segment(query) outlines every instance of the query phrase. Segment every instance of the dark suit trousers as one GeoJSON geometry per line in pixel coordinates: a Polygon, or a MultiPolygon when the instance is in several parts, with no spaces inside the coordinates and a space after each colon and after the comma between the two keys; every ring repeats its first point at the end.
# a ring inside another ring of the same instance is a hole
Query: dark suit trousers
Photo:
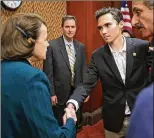
{"type": "MultiPolygon", "coordinates": [[[[61,127],[63,124],[63,116],[65,112],[64,109],[66,108],[66,104],[62,105],[58,105],[58,103],[55,107],[54,105],[53,108],[54,115],[58,122],[61,127]]],[[[80,107],[77,112],[76,114],[77,116],[77,121],[76,125],[77,129],[81,127],[82,125],[82,108],[80,107]]],[[[75,88],[73,86],[71,89],[70,95],[71,95],[75,88]]]]}

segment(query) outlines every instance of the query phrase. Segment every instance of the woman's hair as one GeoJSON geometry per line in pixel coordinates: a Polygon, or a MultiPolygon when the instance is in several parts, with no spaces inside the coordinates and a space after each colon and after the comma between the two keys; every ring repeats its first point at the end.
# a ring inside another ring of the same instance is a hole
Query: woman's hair
{"type": "Polygon", "coordinates": [[[1,42],[1,57],[2,59],[13,60],[17,60],[26,59],[32,56],[35,44],[35,40],[37,40],[39,36],[39,31],[42,24],[46,25],[45,21],[39,15],[31,13],[18,13],[20,14],[16,14],[8,19],[4,24],[2,27],[1,42]]]}

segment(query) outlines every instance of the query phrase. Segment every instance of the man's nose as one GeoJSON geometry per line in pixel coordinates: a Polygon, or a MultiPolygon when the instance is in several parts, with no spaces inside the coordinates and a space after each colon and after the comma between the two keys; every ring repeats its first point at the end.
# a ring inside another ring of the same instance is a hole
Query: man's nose
{"type": "Polygon", "coordinates": [[[72,31],[72,27],[69,27],[69,31],[72,31]]]}
{"type": "Polygon", "coordinates": [[[103,35],[107,33],[107,29],[106,28],[103,28],[99,31],[101,31],[101,35],[102,33],[103,35]]]}
{"type": "Polygon", "coordinates": [[[139,23],[138,18],[134,15],[132,18],[131,23],[134,28],[138,23],[139,23]]]}

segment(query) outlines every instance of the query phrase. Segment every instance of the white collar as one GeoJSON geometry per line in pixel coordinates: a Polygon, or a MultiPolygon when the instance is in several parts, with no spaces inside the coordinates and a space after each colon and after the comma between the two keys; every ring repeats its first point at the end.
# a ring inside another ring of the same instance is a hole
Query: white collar
{"type": "MultiPolygon", "coordinates": [[[[124,36],[122,36],[124,41],[124,45],[123,46],[121,50],[120,48],[120,51],[117,52],[125,52],[126,52],[126,40],[124,36]]],[[[110,49],[112,53],[117,51],[113,50],[112,47],[108,44],[110,49]]]]}
{"type": "Polygon", "coordinates": [[[65,46],[70,45],[70,44],[73,45],[73,40],[70,42],[68,42],[65,38],[63,34],[63,38],[64,40],[65,46]]]}

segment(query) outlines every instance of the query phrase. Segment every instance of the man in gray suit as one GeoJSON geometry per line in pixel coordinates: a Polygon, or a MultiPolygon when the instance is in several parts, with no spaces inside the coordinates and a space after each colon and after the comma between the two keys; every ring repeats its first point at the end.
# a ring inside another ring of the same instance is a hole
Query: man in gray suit
{"type": "MultiPolygon", "coordinates": [[[[62,27],[63,35],[60,37],[54,40],[49,41],[49,45],[50,45],[47,52],[47,57],[45,61],[44,60],[44,65],[43,69],[46,74],[48,77],[51,85],[52,93],[51,97],[53,108],[54,114],[58,121],[61,126],[62,124],[62,119],[64,114],[64,110],[66,106],[66,103],[73,91],[83,80],[86,74],[87,67],[86,62],[85,47],[82,43],[78,41],[73,39],[76,33],[77,26],[76,25],[76,20],[75,16],[67,15],[62,18],[62,27]]],[[[77,115],[78,119],[77,125],[77,129],[80,129],[82,126],[81,122],[82,120],[82,115],[81,111],[78,111],[77,115]]]]}

